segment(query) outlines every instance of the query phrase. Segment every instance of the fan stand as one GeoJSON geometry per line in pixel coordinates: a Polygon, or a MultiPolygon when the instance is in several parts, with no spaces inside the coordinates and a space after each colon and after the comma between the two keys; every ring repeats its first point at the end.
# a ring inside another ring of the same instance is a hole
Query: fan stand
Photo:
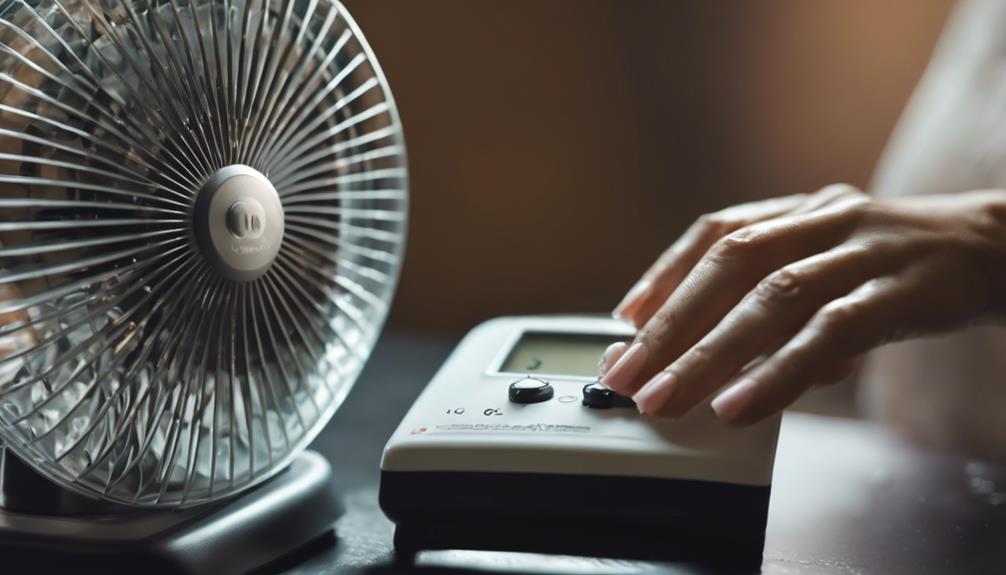
{"type": "Polygon", "coordinates": [[[244,573],[274,561],[331,531],[343,508],[331,485],[331,467],[325,459],[313,451],[301,452],[285,470],[258,487],[227,500],[180,511],[137,509],[97,502],[72,493],[41,477],[8,451],[0,447],[0,554],[5,566],[22,565],[37,573],[49,570],[105,571],[130,567],[148,573],[244,573]]]}

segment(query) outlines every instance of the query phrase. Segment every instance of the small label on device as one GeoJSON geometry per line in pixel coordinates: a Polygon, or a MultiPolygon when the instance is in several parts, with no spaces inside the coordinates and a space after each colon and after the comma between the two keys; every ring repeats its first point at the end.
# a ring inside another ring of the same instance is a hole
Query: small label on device
{"type": "Polygon", "coordinates": [[[590,426],[569,425],[540,423],[532,424],[464,424],[460,423],[456,424],[440,425],[436,426],[436,430],[449,432],[453,431],[482,432],[510,432],[533,433],[586,433],[590,431],[590,426]]]}

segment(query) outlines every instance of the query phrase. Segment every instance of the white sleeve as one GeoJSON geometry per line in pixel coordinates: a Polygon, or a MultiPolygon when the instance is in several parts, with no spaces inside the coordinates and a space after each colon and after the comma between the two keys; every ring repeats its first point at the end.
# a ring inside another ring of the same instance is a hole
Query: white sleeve
{"type": "MultiPolygon", "coordinates": [[[[891,139],[874,179],[872,192],[881,196],[958,192],[986,188],[1006,188],[1006,33],[1006,3],[999,0],[967,0],[959,5],[949,21],[928,68],[891,139]]],[[[981,458],[1006,461],[1006,327],[982,327],[942,337],[895,344],[874,352],[862,379],[861,396],[868,411],[891,424],[910,438],[927,445],[964,451],[981,458]]]]}

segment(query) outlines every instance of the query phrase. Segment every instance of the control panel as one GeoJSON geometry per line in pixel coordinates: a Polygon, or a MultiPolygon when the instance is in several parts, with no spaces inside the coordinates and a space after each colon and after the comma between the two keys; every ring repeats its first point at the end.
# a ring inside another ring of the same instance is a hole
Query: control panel
{"type": "Polygon", "coordinates": [[[778,416],[744,429],[726,426],[716,418],[707,401],[676,421],[640,415],[631,399],[617,394],[597,382],[597,362],[606,347],[615,341],[632,339],[634,332],[626,323],[606,318],[571,316],[497,318],[476,328],[462,341],[412,407],[386,446],[382,463],[383,471],[491,471],[655,477],[717,481],[751,485],[769,485],[779,421],[778,416]]]}

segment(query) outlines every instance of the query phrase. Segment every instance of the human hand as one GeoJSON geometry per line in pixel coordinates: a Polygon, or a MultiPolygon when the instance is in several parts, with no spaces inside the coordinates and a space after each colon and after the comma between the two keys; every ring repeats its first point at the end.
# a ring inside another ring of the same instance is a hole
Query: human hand
{"type": "Polygon", "coordinates": [[[832,185],[814,194],[786,197],[737,206],[702,217],[653,264],[614,312],[640,328],[633,343],[612,345],[601,360],[602,383],[623,394],[633,396],[641,412],[664,417],[679,417],[730,382],[730,386],[712,401],[713,410],[728,424],[751,424],[787,406],[811,385],[837,382],[849,374],[863,353],[888,342],[956,329],[981,321],[1002,321],[1006,314],[1006,191],[984,191],[948,196],[920,196],[880,202],[847,185],[832,185]]]}

